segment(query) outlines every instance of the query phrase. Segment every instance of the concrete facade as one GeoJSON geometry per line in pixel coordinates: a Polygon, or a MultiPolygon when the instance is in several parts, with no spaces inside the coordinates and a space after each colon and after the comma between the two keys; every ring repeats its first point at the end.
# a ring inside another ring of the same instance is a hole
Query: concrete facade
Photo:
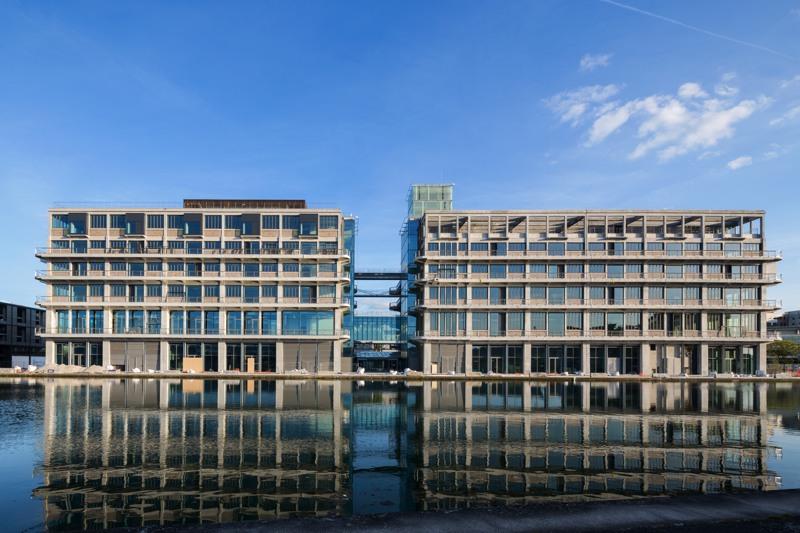
{"type": "Polygon", "coordinates": [[[182,208],[140,209],[130,208],[52,209],[49,213],[51,224],[48,246],[36,251],[45,266],[36,277],[45,284],[47,294],[37,300],[47,311],[41,334],[46,340],[46,363],[53,364],[114,366],[128,370],[180,370],[198,365],[205,371],[242,371],[286,372],[300,369],[317,373],[341,371],[342,344],[350,337],[342,322],[350,309],[350,249],[345,249],[345,225],[351,219],[334,209],[308,209],[303,200],[185,200],[182,208]]]}
{"type": "Polygon", "coordinates": [[[663,375],[755,374],[766,369],[766,345],[774,336],[767,332],[767,316],[780,305],[767,297],[767,287],[780,282],[776,266],[781,254],[766,249],[764,211],[428,211],[421,217],[416,237],[418,274],[414,283],[416,336],[423,372],[462,374],[516,374],[579,373],[663,375]]]}

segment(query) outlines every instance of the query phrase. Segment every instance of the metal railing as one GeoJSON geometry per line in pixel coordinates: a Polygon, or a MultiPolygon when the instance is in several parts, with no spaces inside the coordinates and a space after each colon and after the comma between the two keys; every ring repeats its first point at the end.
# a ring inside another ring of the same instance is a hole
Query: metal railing
{"type": "Polygon", "coordinates": [[[87,255],[91,256],[114,255],[176,256],[248,256],[301,257],[332,256],[346,258],[351,257],[348,249],[318,249],[310,253],[297,249],[226,249],[213,249],[191,250],[184,248],[173,249],[169,248],[149,248],[145,247],[133,249],[127,248],[92,248],[88,247],[84,250],[76,251],[70,248],[46,247],[37,247],[35,251],[36,255],[49,255],[66,256],[87,255]]]}
{"type": "Polygon", "coordinates": [[[53,304],[120,304],[125,303],[140,304],[179,303],[198,304],[202,303],[225,304],[261,304],[284,305],[322,305],[345,304],[349,305],[350,301],[348,297],[280,297],[262,296],[256,297],[234,296],[204,296],[168,295],[166,296],[145,296],[141,298],[126,296],[89,296],[85,299],[75,300],[67,296],[38,296],[35,300],[38,305],[53,304]]]}
{"type": "Polygon", "coordinates": [[[443,259],[452,258],[492,258],[496,259],[524,257],[557,260],[567,257],[572,258],[614,258],[629,257],[652,258],[673,258],[677,259],[686,258],[751,258],[774,259],[782,258],[782,250],[759,250],[755,251],[745,250],[734,251],[730,250],[684,250],[680,251],[666,250],[583,250],[579,251],[567,250],[562,254],[551,254],[546,251],[518,250],[504,253],[492,253],[488,251],[457,251],[453,253],[443,254],[435,250],[426,250],[416,257],[421,260],[431,258],[443,259]]]}
{"type": "Polygon", "coordinates": [[[730,274],[710,273],[685,273],[681,274],[651,273],[626,273],[621,276],[614,275],[610,276],[606,273],[568,272],[549,273],[545,272],[528,272],[527,274],[516,276],[493,276],[487,273],[460,273],[440,275],[430,273],[428,277],[418,277],[415,283],[426,282],[440,282],[465,281],[485,283],[514,281],[515,280],[541,281],[556,280],[576,280],[620,282],[636,280],[691,281],[755,281],[778,282],[782,281],[782,274],[753,273],[730,274]]]}
{"type": "Polygon", "coordinates": [[[107,328],[87,328],[59,327],[51,328],[37,327],[35,331],[37,335],[100,335],[105,336],[114,335],[129,336],[133,335],[148,336],[185,336],[189,335],[202,336],[223,336],[268,337],[285,337],[289,336],[296,337],[316,336],[335,337],[349,337],[350,333],[349,329],[344,328],[337,330],[318,332],[311,332],[301,329],[279,329],[263,332],[258,328],[252,329],[243,327],[229,331],[223,328],[209,330],[204,328],[193,328],[186,326],[179,328],[141,326],[143,327],[107,328]]]}

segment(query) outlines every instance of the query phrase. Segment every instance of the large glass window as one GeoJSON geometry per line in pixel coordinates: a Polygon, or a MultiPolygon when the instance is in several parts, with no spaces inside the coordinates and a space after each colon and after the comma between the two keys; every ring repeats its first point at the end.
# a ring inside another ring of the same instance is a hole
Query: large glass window
{"type": "Polygon", "coordinates": [[[226,316],[227,320],[226,325],[226,333],[230,335],[241,335],[242,331],[242,322],[241,311],[227,311],[226,316]]]}
{"type": "Polygon", "coordinates": [[[548,313],[548,336],[565,336],[565,313],[548,313]]]}
{"type": "Polygon", "coordinates": [[[282,331],[284,335],[334,335],[334,313],[326,311],[284,311],[282,314],[282,331]]]}

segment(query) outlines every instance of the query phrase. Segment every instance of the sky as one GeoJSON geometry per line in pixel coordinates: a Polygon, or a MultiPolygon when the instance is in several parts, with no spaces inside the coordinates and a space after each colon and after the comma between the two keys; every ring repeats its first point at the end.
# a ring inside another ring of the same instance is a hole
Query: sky
{"type": "Polygon", "coordinates": [[[306,198],[312,207],[337,207],[359,218],[357,269],[397,267],[407,191],[410,183],[454,183],[457,209],[766,209],[767,249],[783,250],[783,284],[769,291],[787,310],[800,308],[800,236],[797,215],[800,155],[800,1],[746,1],[544,0],[530,1],[248,1],[26,2],[10,0],[0,3],[0,239],[0,299],[30,305],[45,289],[33,276],[40,266],[33,249],[46,244],[48,208],[60,204],[95,202],[178,206],[184,197],[306,198]]]}

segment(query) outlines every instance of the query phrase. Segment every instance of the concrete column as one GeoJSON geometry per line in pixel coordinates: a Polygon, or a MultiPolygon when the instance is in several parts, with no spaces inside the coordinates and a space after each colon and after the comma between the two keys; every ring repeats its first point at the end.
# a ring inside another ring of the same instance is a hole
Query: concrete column
{"type": "Polygon", "coordinates": [[[699,367],[700,375],[705,376],[709,375],[709,346],[705,343],[701,343],[699,353],[700,361],[699,367]]]}
{"type": "MultiPolygon", "coordinates": [[[[531,364],[532,348],[530,343],[524,343],[523,346],[523,373],[527,375],[531,374],[531,364]]],[[[530,390],[528,386],[528,396],[530,396],[530,390]]]]}
{"type": "Polygon", "coordinates": [[[159,360],[159,370],[164,371],[169,370],[169,343],[166,341],[160,341],[159,360]]]}
{"type": "Polygon", "coordinates": [[[432,355],[431,351],[432,345],[428,342],[424,342],[422,346],[422,369],[423,373],[431,373],[431,361],[432,355]]]}
{"type": "Polygon", "coordinates": [[[341,364],[343,344],[342,340],[338,340],[333,342],[333,372],[336,373],[341,372],[341,364]]]}
{"type": "Polygon", "coordinates": [[[221,341],[217,343],[218,349],[218,369],[220,372],[224,371],[226,367],[227,345],[226,341],[221,341]]]}
{"type": "Polygon", "coordinates": [[[464,346],[464,371],[465,375],[472,375],[472,344],[468,342],[464,346]]]}
{"type": "Polygon", "coordinates": [[[640,371],[642,375],[651,375],[653,371],[653,359],[649,343],[642,342],[640,345],[640,371]]]}
{"type": "MultiPolygon", "coordinates": [[[[276,342],[275,347],[276,366],[275,369],[276,373],[280,374],[284,373],[284,342],[276,342]]],[[[277,389],[276,391],[276,399],[277,397],[277,389]]]]}
{"type": "Polygon", "coordinates": [[[757,360],[754,361],[755,371],[759,371],[760,370],[766,373],[767,371],[767,349],[768,343],[759,343],[756,348],[755,355],[757,360]]]}
{"type": "Polygon", "coordinates": [[[107,340],[102,340],[102,364],[104,368],[111,364],[111,360],[110,356],[111,348],[111,341],[107,340]]]}
{"type": "Polygon", "coordinates": [[[48,339],[45,343],[45,365],[51,365],[55,364],[55,341],[48,339]]]}
{"type": "Polygon", "coordinates": [[[584,373],[588,375],[590,371],[590,344],[585,342],[581,344],[581,368],[584,373]]]}

